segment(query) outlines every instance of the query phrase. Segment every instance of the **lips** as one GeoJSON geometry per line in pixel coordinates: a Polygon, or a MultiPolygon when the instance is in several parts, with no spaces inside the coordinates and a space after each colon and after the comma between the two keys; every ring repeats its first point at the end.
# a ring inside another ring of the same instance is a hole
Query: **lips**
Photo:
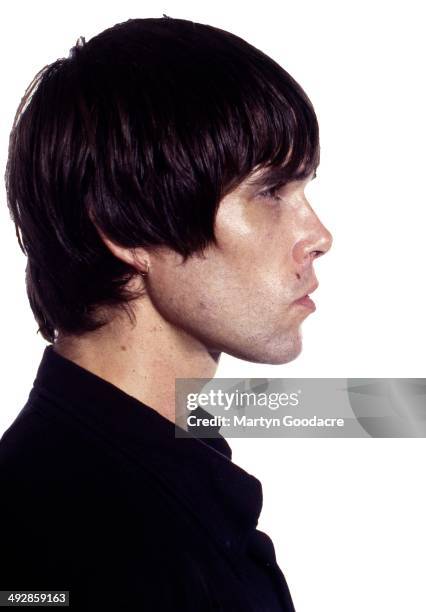
{"type": "Polygon", "coordinates": [[[318,288],[319,285],[317,281],[316,283],[312,284],[307,290],[305,294],[298,298],[293,302],[293,304],[298,305],[300,305],[312,310],[316,310],[316,306],[312,299],[308,295],[312,293],[318,288]]]}
{"type": "Polygon", "coordinates": [[[293,303],[296,305],[300,305],[308,308],[313,310],[317,309],[315,304],[308,295],[307,295],[300,298],[293,303]]]}
{"type": "Polygon", "coordinates": [[[318,288],[319,284],[320,283],[316,283],[311,286],[311,287],[307,289],[306,293],[305,293],[301,296],[294,301],[297,301],[301,300],[307,297],[311,294],[318,288]]]}

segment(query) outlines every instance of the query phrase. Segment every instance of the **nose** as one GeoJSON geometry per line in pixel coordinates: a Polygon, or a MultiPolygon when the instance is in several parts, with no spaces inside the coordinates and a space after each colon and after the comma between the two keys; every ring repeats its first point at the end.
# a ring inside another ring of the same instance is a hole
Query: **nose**
{"type": "Polygon", "coordinates": [[[333,241],[333,237],[330,231],[321,223],[322,230],[321,230],[320,234],[312,247],[311,253],[314,259],[326,253],[330,250],[333,241]]]}
{"type": "Polygon", "coordinates": [[[333,237],[331,233],[317,218],[317,222],[315,228],[311,228],[307,237],[306,235],[295,244],[293,250],[293,255],[296,262],[302,265],[311,264],[313,260],[323,255],[329,251],[332,245],[333,237]]]}

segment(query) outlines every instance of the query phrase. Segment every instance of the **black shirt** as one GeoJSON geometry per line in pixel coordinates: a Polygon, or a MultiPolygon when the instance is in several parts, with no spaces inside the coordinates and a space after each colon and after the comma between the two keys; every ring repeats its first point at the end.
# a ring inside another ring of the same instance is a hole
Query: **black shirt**
{"type": "Polygon", "coordinates": [[[223,437],[198,439],[187,433],[185,438],[176,438],[174,423],[112,384],[56,353],[51,345],[46,347],[28,401],[0,442],[0,553],[1,557],[0,590],[70,590],[70,609],[83,610],[211,612],[294,611],[286,581],[276,562],[273,544],[268,536],[256,528],[262,505],[262,489],[259,481],[232,462],[230,447],[223,437]]]}

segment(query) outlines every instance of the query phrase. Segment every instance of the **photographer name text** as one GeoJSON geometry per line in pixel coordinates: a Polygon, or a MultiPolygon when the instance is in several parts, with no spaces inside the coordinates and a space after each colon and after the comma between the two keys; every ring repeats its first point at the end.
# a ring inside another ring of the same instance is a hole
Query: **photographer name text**
{"type": "Polygon", "coordinates": [[[221,415],[217,415],[209,417],[200,417],[193,414],[187,417],[188,427],[257,427],[269,429],[276,427],[344,427],[345,423],[345,418],[319,417],[315,415],[310,417],[294,417],[291,415],[286,415],[282,417],[267,417],[263,416],[255,417],[248,417],[245,415],[235,415],[231,417],[221,415]]]}

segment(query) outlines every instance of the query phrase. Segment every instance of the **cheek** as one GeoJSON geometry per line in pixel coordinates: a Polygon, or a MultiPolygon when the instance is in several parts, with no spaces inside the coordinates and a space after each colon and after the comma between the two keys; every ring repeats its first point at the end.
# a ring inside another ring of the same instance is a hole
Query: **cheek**
{"type": "Polygon", "coordinates": [[[149,285],[149,296],[154,306],[164,318],[173,323],[182,323],[182,321],[193,319],[196,312],[201,319],[205,316],[208,309],[212,307],[211,301],[220,297],[217,288],[217,270],[210,258],[202,259],[195,256],[183,264],[181,260],[177,262],[170,258],[157,264],[152,278],[156,280],[149,285]]]}
{"type": "Polygon", "coordinates": [[[153,277],[155,281],[150,289],[150,296],[154,305],[165,318],[174,322],[190,319],[194,321],[212,321],[238,316],[246,318],[259,314],[259,309],[274,310],[285,302],[291,286],[291,245],[292,235],[282,218],[276,211],[235,206],[222,209],[221,214],[217,216],[215,230],[218,246],[211,245],[204,252],[204,257],[196,254],[183,263],[181,258],[172,252],[168,252],[156,261],[153,277]]]}
{"type": "Polygon", "coordinates": [[[282,274],[291,264],[292,251],[296,230],[293,216],[287,212],[283,206],[270,203],[247,201],[236,198],[222,201],[223,208],[219,210],[216,220],[215,231],[220,249],[230,266],[234,266],[236,272],[244,273],[248,271],[255,276],[267,270],[268,274],[282,274]]]}

